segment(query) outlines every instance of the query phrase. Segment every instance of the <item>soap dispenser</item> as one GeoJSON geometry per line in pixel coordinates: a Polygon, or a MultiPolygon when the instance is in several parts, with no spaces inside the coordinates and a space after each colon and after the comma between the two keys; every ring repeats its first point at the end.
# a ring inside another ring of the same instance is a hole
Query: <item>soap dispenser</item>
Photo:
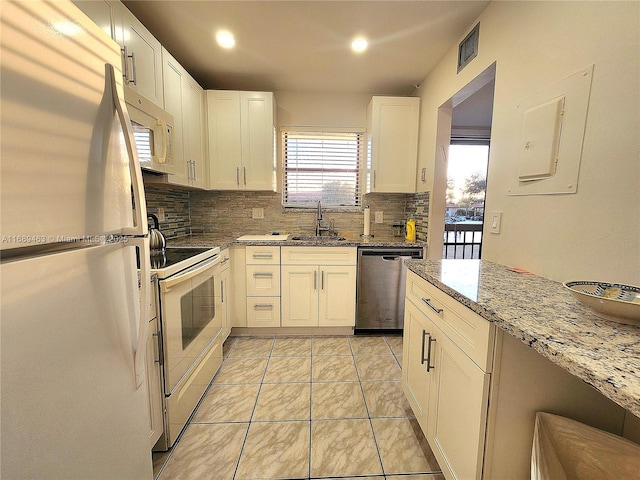
{"type": "Polygon", "coordinates": [[[415,242],[416,240],[415,220],[411,218],[407,221],[406,228],[406,238],[405,238],[407,242],[415,242]]]}

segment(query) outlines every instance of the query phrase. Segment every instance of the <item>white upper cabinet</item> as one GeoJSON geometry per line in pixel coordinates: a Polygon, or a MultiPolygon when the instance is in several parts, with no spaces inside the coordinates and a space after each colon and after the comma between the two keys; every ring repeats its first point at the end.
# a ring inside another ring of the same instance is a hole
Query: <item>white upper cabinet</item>
{"type": "Polygon", "coordinates": [[[414,193],[416,189],[417,150],[420,98],[415,97],[389,97],[373,96],[367,110],[367,137],[368,141],[366,175],[366,192],[401,193],[414,193]]]}
{"type": "Polygon", "coordinates": [[[202,188],[206,187],[204,144],[204,91],[199,85],[173,57],[165,48],[162,49],[163,67],[164,109],[174,117],[174,162],[177,168],[176,175],[169,175],[169,183],[202,188]]]}
{"type": "Polygon", "coordinates": [[[163,108],[162,48],[160,43],[122,3],[116,0],[75,0],[74,4],[119,44],[122,51],[122,70],[125,84],[160,107],[163,108]]]}
{"type": "Polygon", "coordinates": [[[162,48],[160,43],[126,7],[118,3],[122,18],[122,24],[123,38],[122,42],[123,56],[123,72],[125,84],[157,105],[163,108],[162,48]]]}
{"type": "Polygon", "coordinates": [[[209,164],[209,188],[216,190],[254,190],[275,191],[275,102],[273,92],[214,91],[209,89],[206,93],[207,105],[209,164]]]}
{"type": "Polygon", "coordinates": [[[97,25],[108,35],[121,46],[123,45],[122,15],[121,12],[122,5],[117,1],[101,0],[75,0],[73,3],[81,10],[97,25]]]}
{"type": "Polygon", "coordinates": [[[163,72],[163,85],[164,109],[173,116],[174,121],[173,128],[174,137],[173,140],[173,159],[177,167],[180,166],[177,174],[181,176],[186,176],[186,170],[184,154],[184,110],[183,106],[184,90],[184,77],[186,73],[177,61],[162,47],[163,72]]]}

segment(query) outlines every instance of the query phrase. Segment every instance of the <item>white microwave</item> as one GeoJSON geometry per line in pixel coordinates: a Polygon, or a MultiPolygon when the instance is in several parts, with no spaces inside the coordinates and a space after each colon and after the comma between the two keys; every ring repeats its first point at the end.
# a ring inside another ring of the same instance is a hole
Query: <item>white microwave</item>
{"type": "Polygon", "coordinates": [[[161,173],[173,174],[177,173],[176,168],[173,149],[174,141],[174,121],[173,116],[126,85],[124,89],[127,108],[132,123],[133,133],[141,168],[161,173]]]}

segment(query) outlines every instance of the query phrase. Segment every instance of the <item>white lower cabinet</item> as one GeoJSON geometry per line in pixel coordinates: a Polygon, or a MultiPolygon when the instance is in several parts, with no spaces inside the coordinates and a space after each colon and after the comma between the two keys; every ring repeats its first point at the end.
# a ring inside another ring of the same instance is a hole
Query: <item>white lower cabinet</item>
{"type": "Polygon", "coordinates": [[[246,327],[280,327],[280,247],[268,246],[247,246],[245,251],[246,273],[246,327]]]}
{"type": "Polygon", "coordinates": [[[247,297],[247,304],[246,308],[247,314],[247,327],[280,327],[280,297],[247,297]]]}
{"type": "Polygon", "coordinates": [[[234,245],[229,248],[230,254],[231,270],[229,282],[230,281],[229,289],[230,297],[229,312],[230,328],[237,327],[247,327],[246,294],[246,247],[234,245]]]}
{"type": "MultiPolygon", "coordinates": [[[[405,329],[403,351],[403,388],[419,423],[447,479],[480,479],[482,475],[487,408],[490,374],[474,362],[464,348],[481,343],[488,343],[493,337],[493,329],[469,328],[475,321],[482,327],[490,323],[476,316],[470,320],[461,318],[445,304],[443,294],[436,295],[433,287],[409,271],[407,283],[407,298],[405,310],[405,329]],[[465,342],[462,349],[443,331],[462,332],[466,328],[470,330],[472,338],[479,335],[475,342],[465,342]]],[[[471,348],[473,354],[479,349],[471,348]]],[[[482,366],[489,370],[487,363],[482,366]]]]}
{"type": "Polygon", "coordinates": [[[283,247],[281,272],[282,282],[282,327],[322,327],[326,326],[341,327],[351,327],[355,325],[356,248],[348,247],[283,247]]]}
{"type": "Polygon", "coordinates": [[[484,372],[445,335],[434,326],[431,337],[432,347],[429,360],[432,389],[429,399],[429,414],[427,424],[427,435],[435,455],[443,471],[448,471],[453,479],[480,479],[482,474],[485,432],[486,428],[486,408],[488,396],[490,374],[484,372]]]}
{"type": "Polygon", "coordinates": [[[320,287],[319,291],[318,326],[355,326],[356,280],[356,265],[352,266],[320,266],[319,271],[320,287]]]}
{"type": "Polygon", "coordinates": [[[427,352],[427,334],[432,330],[432,323],[418,309],[412,302],[406,300],[405,307],[403,341],[403,356],[402,385],[404,392],[423,431],[427,431],[429,393],[431,385],[429,372],[427,372],[425,363],[427,352]]]}
{"type": "Polygon", "coordinates": [[[579,379],[551,362],[517,339],[506,333],[413,272],[407,273],[404,329],[402,387],[419,424],[447,480],[526,480],[530,478],[530,467],[535,415],[539,410],[559,414],[619,435],[623,433],[625,411],[579,379]]]}
{"type": "Polygon", "coordinates": [[[220,253],[220,274],[218,278],[220,285],[220,302],[222,319],[221,320],[221,341],[224,342],[229,336],[231,329],[231,310],[232,298],[230,282],[231,274],[230,264],[231,266],[230,250],[227,248],[220,253]]]}

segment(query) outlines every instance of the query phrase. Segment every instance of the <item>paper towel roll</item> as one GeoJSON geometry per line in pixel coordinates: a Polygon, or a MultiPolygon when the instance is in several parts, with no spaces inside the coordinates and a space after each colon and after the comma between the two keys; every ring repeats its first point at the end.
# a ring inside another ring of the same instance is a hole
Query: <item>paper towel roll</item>
{"type": "Polygon", "coordinates": [[[370,209],[367,205],[364,209],[364,230],[363,235],[368,236],[370,233],[370,209]]]}

